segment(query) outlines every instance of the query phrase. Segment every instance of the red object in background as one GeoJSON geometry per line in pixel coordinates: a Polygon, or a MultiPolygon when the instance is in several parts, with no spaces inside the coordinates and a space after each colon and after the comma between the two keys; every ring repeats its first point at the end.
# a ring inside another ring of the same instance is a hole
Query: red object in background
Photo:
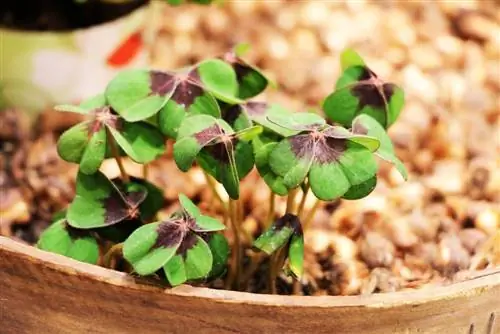
{"type": "Polygon", "coordinates": [[[121,44],[117,47],[107,59],[107,64],[113,67],[120,67],[126,65],[138,54],[141,49],[143,45],[141,31],[138,31],[130,36],[121,44]]]}

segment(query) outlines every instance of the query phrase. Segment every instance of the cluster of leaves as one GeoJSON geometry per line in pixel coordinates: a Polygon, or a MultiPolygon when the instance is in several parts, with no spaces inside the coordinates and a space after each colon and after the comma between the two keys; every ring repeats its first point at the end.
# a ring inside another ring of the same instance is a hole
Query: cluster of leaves
{"type": "MultiPolygon", "coordinates": [[[[61,158],[80,165],[76,195],[64,218],[56,222],[43,236],[40,247],[71,256],[85,244],[89,254],[95,254],[95,242],[81,242],[98,232],[99,238],[114,236],[114,240],[124,240],[123,255],[139,275],[151,275],[162,269],[171,285],[223,274],[228,253],[227,241],[219,232],[225,227],[216,220],[202,215],[197,207],[182,194],[179,198],[182,209],[164,221],[150,222],[163,204],[162,192],[144,180],[109,180],[99,170],[103,160],[114,155],[125,155],[142,165],[152,161],[165,152],[165,140],[174,140],[174,159],[179,169],[187,172],[195,163],[223,185],[231,199],[239,199],[240,181],[255,167],[273,193],[284,196],[294,189],[307,186],[318,199],[329,201],[337,198],[358,199],[369,195],[377,185],[377,156],[394,164],[405,179],[406,173],[404,166],[395,155],[393,146],[386,131],[398,117],[404,103],[403,91],[394,84],[382,82],[355,52],[348,50],[341,55],[342,73],[337,82],[335,91],[326,98],[322,106],[328,120],[315,113],[294,113],[278,105],[252,100],[272,83],[262,72],[241,58],[246,49],[244,44],[217,58],[206,60],[178,71],[138,70],[124,70],[111,81],[103,94],[77,106],[60,106],[59,110],[87,114],[87,120],[68,130],[59,138],[58,149],[61,158]],[[50,249],[51,239],[57,233],[65,240],[64,247],[50,249]]],[[[254,247],[270,254],[280,249],[286,251],[289,272],[298,278],[302,274],[304,244],[301,224],[298,216],[287,214],[279,219],[255,241],[254,247]]],[[[84,258],[95,260],[95,256],[89,256],[84,258]]]]}

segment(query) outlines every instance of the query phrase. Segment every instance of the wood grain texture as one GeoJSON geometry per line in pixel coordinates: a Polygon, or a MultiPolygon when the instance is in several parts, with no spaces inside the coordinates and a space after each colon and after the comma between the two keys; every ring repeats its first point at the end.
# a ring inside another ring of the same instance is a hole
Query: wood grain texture
{"type": "Polygon", "coordinates": [[[123,273],[75,261],[62,256],[49,253],[0,237],[0,334],[39,333],[43,334],[60,333],[230,333],[385,333],[500,334],[500,269],[469,281],[432,289],[365,296],[337,297],[303,297],[260,295],[185,286],[169,289],[136,283],[132,277],[123,273]]]}

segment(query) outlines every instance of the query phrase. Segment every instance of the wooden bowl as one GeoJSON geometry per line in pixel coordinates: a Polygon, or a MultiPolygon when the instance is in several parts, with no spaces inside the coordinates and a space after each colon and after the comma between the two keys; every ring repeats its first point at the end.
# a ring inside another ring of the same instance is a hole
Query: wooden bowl
{"type": "Polygon", "coordinates": [[[182,286],[170,289],[144,284],[139,284],[127,274],[80,262],[40,250],[0,236],[0,333],[38,333],[42,334],[59,333],[181,333],[185,334],[198,333],[379,333],[389,334],[394,333],[476,333],[487,334],[500,333],[500,269],[485,271],[481,275],[467,281],[446,286],[420,290],[362,296],[332,297],[311,297],[264,295],[182,286]]]}

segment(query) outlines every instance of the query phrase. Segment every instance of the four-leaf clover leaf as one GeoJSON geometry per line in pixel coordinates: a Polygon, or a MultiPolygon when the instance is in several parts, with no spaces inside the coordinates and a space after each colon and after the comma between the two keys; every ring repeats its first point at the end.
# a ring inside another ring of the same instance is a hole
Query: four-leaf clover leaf
{"type": "Polygon", "coordinates": [[[389,128],[397,119],[404,104],[404,95],[403,90],[393,83],[387,83],[380,79],[371,69],[366,66],[364,62],[358,54],[351,50],[347,50],[341,55],[341,60],[343,72],[336,84],[335,91],[328,96],[323,103],[323,109],[326,114],[331,120],[344,126],[350,126],[354,118],[360,114],[365,114],[369,115],[379,122],[385,128],[389,128]]]}
{"type": "Polygon", "coordinates": [[[276,123],[301,132],[295,135],[285,138],[278,143],[269,155],[269,165],[274,173],[283,177],[283,183],[289,189],[295,188],[302,184],[307,176],[312,191],[318,199],[331,200],[342,196],[352,187],[363,183],[375,176],[378,168],[372,153],[378,149],[379,143],[377,138],[364,135],[354,134],[342,127],[327,125],[323,119],[316,114],[308,113],[298,113],[291,117],[275,121],[276,123]]]}
{"type": "Polygon", "coordinates": [[[163,153],[165,148],[163,136],[155,127],[145,122],[131,123],[125,121],[117,115],[113,111],[107,104],[103,94],[82,102],[79,106],[65,105],[57,106],[56,110],[74,112],[87,115],[89,119],[70,128],[61,135],[57,144],[58,154],[66,161],[80,164],[80,171],[86,174],[94,174],[99,168],[104,160],[108,155],[108,137],[106,131],[108,131],[121,149],[133,160],[139,163],[148,163],[154,160],[163,153]]]}
{"type": "Polygon", "coordinates": [[[144,225],[131,234],[124,244],[123,251],[124,258],[133,266],[134,271],[141,275],[151,275],[162,267],[171,285],[179,285],[188,280],[198,279],[206,277],[210,274],[215,258],[209,245],[203,238],[204,234],[224,230],[225,226],[217,220],[211,217],[202,215],[197,207],[185,196],[181,194],[179,200],[183,209],[167,220],[144,225]]]}

